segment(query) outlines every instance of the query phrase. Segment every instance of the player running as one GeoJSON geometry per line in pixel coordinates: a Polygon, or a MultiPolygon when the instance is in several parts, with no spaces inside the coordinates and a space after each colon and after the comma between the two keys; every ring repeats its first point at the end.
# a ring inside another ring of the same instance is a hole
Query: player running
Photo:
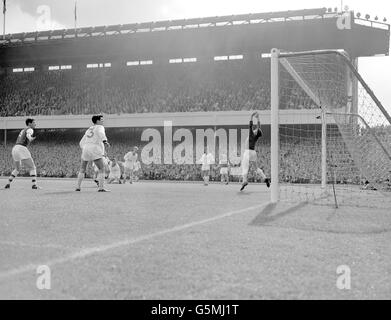
{"type": "Polygon", "coordinates": [[[133,172],[134,174],[134,178],[136,182],[139,181],[139,175],[141,170],[141,166],[140,161],[136,161],[133,172]]]}
{"type": "MultiPolygon", "coordinates": [[[[256,143],[261,136],[262,138],[262,134],[259,116],[258,112],[254,112],[251,117],[249,124],[249,136],[246,140],[245,145],[245,151],[243,155],[241,166],[242,170],[242,179],[243,177],[242,186],[240,191],[243,191],[248,184],[247,178],[250,167],[251,162],[255,163],[257,160],[257,154],[255,148],[256,143]],[[253,125],[253,120],[254,116],[257,120],[257,126],[255,129],[253,125]]],[[[256,173],[260,175],[266,184],[269,189],[270,186],[270,179],[266,177],[266,176],[261,168],[257,168],[256,173]]]]}
{"type": "Polygon", "coordinates": [[[85,176],[86,168],[89,161],[93,161],[99,170],[98,177],[97,176],[99,185],[98,192],[110,192],[104,188],[105,170],[104,158],[105,150],[105,146],[110,147],[110,144],[108,143],[103,124],[104,122],[103,115],[94,115],[92,118],[93,125],[86,131],[83,137],[80,142],[80,146],[82,150],[81,161],[81,167],[78,175],[77,186],[76,191],[81,191],[81,184],[85,176]]]}
{"type": "Polygon", "coordinates": [[[201,157],[199,161],[199,164],[201,164],[202,177],[203,177],[205,187],[206,186],[208,186],[209,182],[210,173],[211,167],[211,165],[215,163],[215,160],[213,154],[209,151],[209,147],[201,157]]]}
{"type": "Polygon", "coordinates": [[[134,180],[134,177],[135,165],[138,159],[138,153],[137,155],[138,149],[139,148],[135,146],[132,151],[128,152],[124,157],[125,162],[124,166],[125,170],[125,183],[128,178],[129,178],[130,185],[131,184],[132,184],[134,180]]]}
{"type": "Polygon", "coordinates": [[[221,179],[221,183],[225,183],[227,186],[229,183],[229,173],[230,163],[228,159],[226,154],[222,154],[220,157],[219,162],[220,171],[221,179]]]}
{"type": "Polygon", "coordinates": [[[114,157],[113,161],[110,161],[110,172],[108,178],[108,184],[110,184],[116,181],[120,184],[122,184],[121,179],[121,170],[116,157],[115,159],[114,157]]]}
{"type": "Polygon", "coordinates": [[[32,179],[32,189],[40,189],[37,185],[37,176],[36,167],[30,152],[27,147],[28,147],[30,143],[34,141],[37,138],[33,136],[36,123],[34,119],[28,118],[25,122],[27,127],[20,132],[17,139],[16,144],[12,150],[12,156],[14,163],[14,169],[12,172],[8,182],[5,187],[5,189],[9,189],[12,182],[18,175],[22,167],[26,168],[29,172],[32,179]]]}

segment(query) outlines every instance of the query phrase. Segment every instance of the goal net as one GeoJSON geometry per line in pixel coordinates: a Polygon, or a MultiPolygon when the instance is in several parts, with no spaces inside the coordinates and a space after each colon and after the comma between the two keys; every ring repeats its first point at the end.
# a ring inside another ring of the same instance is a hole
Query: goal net
{"type": "Polygon", "coordinates": [[[342,50],[318,51],[295,53],[282,53],[273,48],[271,68],[272,106],[272,149],[271,153],[272,173],[272,200],[308,201],[313,203],[338,205],[385,207],[391,207],[391,130],[391,117],[360,75],[355,65],[342,50]]]}

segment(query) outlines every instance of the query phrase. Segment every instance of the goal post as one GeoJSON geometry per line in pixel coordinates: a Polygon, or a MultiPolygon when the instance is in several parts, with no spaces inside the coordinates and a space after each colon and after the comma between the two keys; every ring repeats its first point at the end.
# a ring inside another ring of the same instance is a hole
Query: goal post
{"type": "Polygon", "coordinates": [[[271,54],[271,202],[276,204],[279,200],[280,193],[279,180],[279,59],[280,51],[277,49],[272,49],[271,54]]]}
{"type": "MultiPolygon", "coordinates": [[[[288,198],[295,201],[316,201],[329,204],[333,203],[337,206],[335,193],[342,199],[342,203],[358,204],[362,199],[365,206],[370,202],[366,197],[369,191],[383,191],[391,189],[391,118],[387,111],[361,76],[347,55],[343,50],[322,50],[284,53],[277,49],[272,49],[271,55],[271,202],[275,203],[288,198]],[[299,111],[286,123],[281,123],[280,110],[305,109],[317,115],[311,120],[302,121],[299,111]],[[354,198],[360,193],[360,199],[354,198]]],[[[374,200],[372,204],[387,203],[391,193],[382,193],[386,199],[374,200]]]]}

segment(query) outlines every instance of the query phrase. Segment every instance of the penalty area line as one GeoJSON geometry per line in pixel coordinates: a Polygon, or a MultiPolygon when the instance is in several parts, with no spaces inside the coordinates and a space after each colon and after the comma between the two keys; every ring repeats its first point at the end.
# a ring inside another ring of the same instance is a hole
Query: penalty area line
{"type": "Polygon", "coordinates": [[[31,263],[20,267],[8,270],[9,271],[0,272],[0,281],[19,275],[30,272],[35,272],[39,266],[44,265],[50,267],[56,265],[74,261],[75,260],[85,258],[93,255],[108,252],[106,251],[117,249],[152,239],[158,237],[173,233],[219,220],[235,215],[266,207],[270,202],[267,203],[225,213],[214,217],[188,223],[183,225],[177,226],[146,235],[120,241],[111,244],[87,248],[81,250],[59,258],[40,263],[32,264],[31,263]]]}

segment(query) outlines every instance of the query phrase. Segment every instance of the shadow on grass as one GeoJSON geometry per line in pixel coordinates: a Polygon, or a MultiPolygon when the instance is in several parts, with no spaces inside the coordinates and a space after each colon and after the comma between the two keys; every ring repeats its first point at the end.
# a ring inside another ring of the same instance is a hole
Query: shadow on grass
{"type": "Polygon", "coordinates": [[[273,221],[277,220],[295,212],[307,206],[309,202],[302,202],[295,206],[289,208],[275,215],[272,215],[275,210],[276,210],[277,204],[270,204],[265,207],[256,218],[251,221],[249,225],[252,226],[260,226],[273,221]]]}
{"type": "Polygon", "coordinates": [[[59,191],[53,192],[49,192],[41,193],[44,195],[54,195],[71,194],[81,194],[81,192],[77,192],[74,190],[68,190],[64,191],[59,191]]]}
{"type": "MultiPolygon", "coordinates": [[[[348,234],[352,235],[375,234],[391,233],[391,228],[379,225],[378,227],[368,226],[368,227],[355,230],[354,225],[330,225],[329,223],[337,218],[338,214],[341,213],[339,209],[334,209],[325,219],[326,223],[319,222],[318,224],[303,226],[292,224],[288,226],[278,226],[281,228],[293,229],[297,230],[335,234],[348,234]]],[[[307,202],[303,202],[278,213],[278,204],[270,204],[263,209],[249,224],[249,226],[265,226],[270,224],[270,223],[294,213],[311,204],[307,202]],[[272,214],[277,211],[277,214],[272,214]]]]}
{"type": "Polygon", "coordinates": [[[249,191],[243,190],[245,191],[239,191],[238,189],[237,194],[239,196],[248,196],[256,194],[261,195],[267,193],[267,191],[249,191]]]}

